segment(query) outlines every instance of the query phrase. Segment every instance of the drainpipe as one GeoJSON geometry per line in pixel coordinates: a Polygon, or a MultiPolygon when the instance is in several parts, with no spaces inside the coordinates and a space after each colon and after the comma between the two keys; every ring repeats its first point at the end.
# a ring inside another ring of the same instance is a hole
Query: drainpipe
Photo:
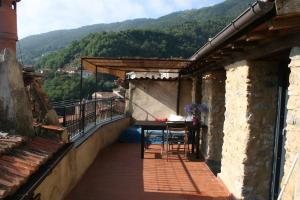
{"type": "Polygon", "coordinates": [[[226,27],[213,38],[193,55],[190,59],[194,61],[204,57],[205,56],[217,48],[240,31],[248,26],[260,18],[264,16],[274,9],[274,4],[275,6],[274,0],[266,0],[262,1],[258,1],[253,4],[245,11],[238,17],[234,20],[226,27]]]}

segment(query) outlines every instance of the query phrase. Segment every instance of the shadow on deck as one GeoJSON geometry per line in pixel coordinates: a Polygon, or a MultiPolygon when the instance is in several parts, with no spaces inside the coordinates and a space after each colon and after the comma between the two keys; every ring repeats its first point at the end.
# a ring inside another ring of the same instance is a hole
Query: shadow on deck
{"type": "Polygon", "coordinates": [[[212,173],[204,162],[198,161],[190,161],[184,158],[184,156],[177,154],[172,155],[169,161],[160,158],[160,145],[151,145],[145,154],[145,160],[140,160],[140,146],[137,144],[114,144],[100,153],[96,160],[86,173],[78,184],[65,200],[94,200],[98,199],[105,200],[128,200],[132,199],[141,200],[192,200],[196,199],[207,200],[225,200],[229,199],[229,194],[227,190],[212,173]]]}

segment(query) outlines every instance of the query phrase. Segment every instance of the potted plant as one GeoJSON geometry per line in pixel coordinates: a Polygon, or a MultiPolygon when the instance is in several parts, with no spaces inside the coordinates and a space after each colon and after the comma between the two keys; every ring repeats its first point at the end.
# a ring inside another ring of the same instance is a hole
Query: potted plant
{"type": "Polygon", "coordinates": [[[201,113],[208,113],[208,107],[204,104],[200,104],[192,103],[194,104],[189,104],[185,105],[184,109],[187,114],[192,117],[192,122],[194,126],[199,124],[201,120],[201,113]]]}

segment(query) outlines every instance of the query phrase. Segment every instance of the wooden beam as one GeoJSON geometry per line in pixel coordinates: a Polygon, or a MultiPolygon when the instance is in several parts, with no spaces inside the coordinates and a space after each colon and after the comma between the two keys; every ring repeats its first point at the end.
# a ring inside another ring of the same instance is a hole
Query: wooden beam
{"type": "Polygon", "coordinates": [[[268,38],[269,37],[265,34],[250,34],[252,35],[248,35],[246,38],[246,41],[249,42],[263,40],[268,38]]]}
{"type": "Polygon", "coordinates": [[[273,54],[296,46],[300,46],[300,36],[297,32],[296,34],[289,35],[282,37],[279,38],[274,41],[274,40],[269,41],[266,43],[262,43],[249,50],[247,50],[244,52],[236,52],[232,53],[231,57],[223,60],[217,63],[207,63],[190,72],[191,73],[198,71],[200,72],[211,71],[219,69],[236,62],[243,60],[253,60],[263,58],[273,54]]]}
{"type": "Polygon", "coordinates": [[[104,67],[108,67],[129,68],[140,68],[161,69],[182,69],[188,66],[193,62],[189,60],[178,60],[164,59],[166,60],[158,59],[124,59],[126,58],[122,59],[100,58],[82,58],[84,61],[89,63],[95,66],[104,67]]]}
{"type": "Polygon", "coordinates": [[[245,40],[243,41],[234,42],[231,47],[231,49],[239,49],[237,50],[241,49],[245,49],[247,47],[252,46],[256,46],[260,43],[257,41],[250,41],[248,42],[245,40]]]}
{"type": "Polygon", "coordinates": [[[255,49],[248,51],[244,53],[245,59],[249,60],[254,59],[258,59],[274,53],[279,52],[283,50],[291,48],[295,46],[299,46],[300,44],[300,36],[297,32],[296,34],[289,35],[279,38],[275,40],[270,41],[267,43],[266,44],[264,43],[255,47],[255,49]]]}
{"type": "Polygon", "coordinates": [[[130,67],[118,67],[106,66],[102,66],[102,68],[112,69],[113,70],[128,71],[136,71],[134,72],[143,71],[153,71],[157,72],[162,71],[168,72],[167,71],[175,72],[174,71],[178,72],[180,70],[184,68],[176,69],[172,69],[156,68],[146,68],[130,67]]]}
{"type": "Polygon", "coordinates": [[[275,30],[288,29],[298,27],[300,26],[300,19],[297,15],[297,17],[291,17],[283,18],[273,19],[268,22],[269,26],[269,30],[273,31],[275,30]]]}

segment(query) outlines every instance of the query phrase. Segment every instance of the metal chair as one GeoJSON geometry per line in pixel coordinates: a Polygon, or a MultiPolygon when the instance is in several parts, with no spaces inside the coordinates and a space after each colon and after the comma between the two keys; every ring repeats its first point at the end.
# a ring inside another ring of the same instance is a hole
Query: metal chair
{"type": "Polygon", "coordinates": [[[181,121],[179,122],[167,122],[166,135],[166,146],[167,144],[166,150],[167,162],[169,159],[169,152],[173,151],[175,143],[176,145],[177,143],[177,150],[178,152],[180,148],[183,143],[184,149],[184,155],[186,156],[189,151],[189,141],[188,132],[189,134],[188,128],[186,124],[186,122],[181,121]]]}

